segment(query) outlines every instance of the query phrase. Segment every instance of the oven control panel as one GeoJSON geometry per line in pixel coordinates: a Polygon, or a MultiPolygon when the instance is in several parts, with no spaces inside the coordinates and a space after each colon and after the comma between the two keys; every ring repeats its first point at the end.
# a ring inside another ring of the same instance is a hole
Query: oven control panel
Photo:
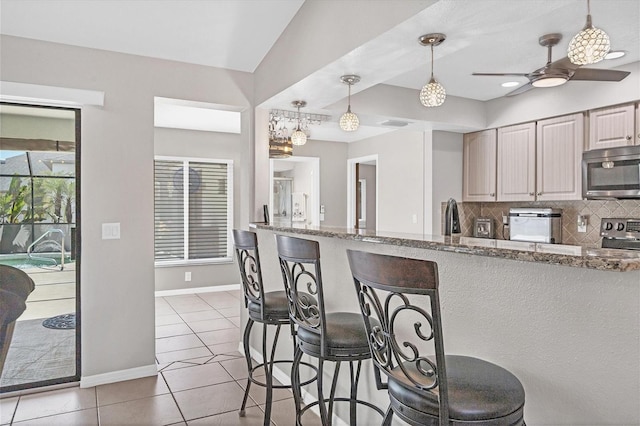
{"type": "Polygon", "coordinates": [[[601,218],[600,235],[606,238],[629,239],[635,239],[640,240],[640,219],[620,218],[601,218]]]}

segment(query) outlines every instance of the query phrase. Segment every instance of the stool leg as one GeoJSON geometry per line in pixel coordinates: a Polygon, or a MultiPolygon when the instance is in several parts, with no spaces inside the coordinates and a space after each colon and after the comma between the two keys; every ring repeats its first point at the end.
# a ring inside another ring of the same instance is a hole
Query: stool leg
{"type": "Polygon", "coordinates": [[[294,352],[294,357],[292,367],[291,377],[292,385],[292,390],[294,398],[294,402],[296,413],[296,426],[301,426],[301,415],[300,411],[301,401],[301,389],[299,371],[299,366],[302,356],[302,352],[300,348],[296,346],[294,352]]]}
{"type": "Polygon", "coordinates": [[[361,368],[361,360],[358,361],[356,372],[354,376],[353,360],[349,362],[350,368],[351,389],[350,400],[350,426],[356,426],[357,394],[357,390],[361,368]]]}
{"type": "Polygon", "coordinates": [[[270,358],[267,358],[266,348],[267,334],[267,325],[266,322],[263,326],[263,367],[265,371],[266,387],[265,409],[264,426],[270,426],[270,419],[272,403],[273,387],[273,367],[275,359],[275,352],[278,340],[281,324],[277,325],[271,351],[270,358]]]}
{"type": "Polygon", "coordinates": [[[391,407],[392,406],[389,406],[383,420],[382,426],[391,426],[391,424],[393,416],[393,411],[391,407]]]}
{"type": "Polygon", "coordinates": [[[249,318],[245,327],[243,338],[243,345],[245,354],[245,358],[247,362],[248,372],[247,384],[243,400],[241,407],[239,411],[239,416],[244,417],[245,415],[245,408],[249,393],[251,384],[252,372],[252,362],[249,347],[249,342],[250,332],[254,322],[251,318],[249,318]]]}
{"type": "Polygon", "coordinates": [[[335,395],[337,385],[337,381],[339,374],[341,363],[340,361],[337,361],[332,380],[332,384],[329,399],[329,406],[327,424],[330,426],[332,423],[332,418],[335,395]]]}
{"type": "Polygon", "coordinates": [[[327,415],[327,410],[324,399],[323,386],[323,366],[324,362],[323,358],[318,358],[317,386],[318,398],[318,403],[320,410],[320,414],[321,420],[323,425],[331,425],[330,420],[327,415]]]}

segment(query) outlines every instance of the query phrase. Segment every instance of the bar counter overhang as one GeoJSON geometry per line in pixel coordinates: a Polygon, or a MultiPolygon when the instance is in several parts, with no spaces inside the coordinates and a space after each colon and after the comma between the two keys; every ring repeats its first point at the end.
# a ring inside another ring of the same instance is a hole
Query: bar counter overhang
{"type": "MultiPolygon", "coordinates": [[[[495,363],[514,373],[522,382],[526,391],[525,419],[529,425],[544,424],[565,425],[584,424],[640,424],[640,376],[640,253],[569,246],[449,237],[367,232],[342,228],[314,227],[278,227],[253,223],[251,227],[258,235],[263,276],[266,290],[281,290],[283,285],[276,254],[274,232],[315,240],[320,243],[322,271],[329,311],[359,312],[355,291],[346,256],[346,248],[435,261],[439,267],[445,353],[475,356],[495,363]]],[[[358,395],[382,407],[388,404],[387,392],[376,390],[371,364],[367,362],[364,366],[358,395]]],[[[363,411],[358,421],[379,423],[379,419],[363,411]]],[[[339,418],[348,419],[348,407],[336,406],[339,418]]],[[[348,393],[346,374],[340,382],[337,392],[348,393]]],[[[281,355],[289,357],[290,345],[283,345],[281,355]]],[[[278,374],[288,376],[290,371],[282,370],[278,374]]],[[[257,350],[257,340],[251,346],[257,350]]]]}

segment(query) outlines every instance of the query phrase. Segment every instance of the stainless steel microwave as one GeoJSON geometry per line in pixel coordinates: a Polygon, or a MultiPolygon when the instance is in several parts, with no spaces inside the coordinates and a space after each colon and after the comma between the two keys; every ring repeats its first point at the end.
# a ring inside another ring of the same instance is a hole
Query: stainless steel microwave
{"type": "Polygon", "coordinates": [[[583,198],[590,199],[640,199],[640,145],[629,146],[588,151],[583,153],[582,168],[582,190],[583,198]]]}

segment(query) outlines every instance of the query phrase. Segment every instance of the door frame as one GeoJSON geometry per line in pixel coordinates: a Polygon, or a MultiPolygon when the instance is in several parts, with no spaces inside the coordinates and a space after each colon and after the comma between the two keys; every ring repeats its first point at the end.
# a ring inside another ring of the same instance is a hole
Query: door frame
{"type": "Polygon", "coordinates": [[[378,213],[379,187],[379,176],[378,169],[379,165],[378,154],[374,154],[366,156],[349,159],[347,159],[347,228],[351,229],[355,227],[356,204],[356,165],[362,163],[369,163],[374,162],[376,167],[376,198],[375,202],[376,218],[376,225],[375,230],[378,230],[379,217],[378,213]]]}

